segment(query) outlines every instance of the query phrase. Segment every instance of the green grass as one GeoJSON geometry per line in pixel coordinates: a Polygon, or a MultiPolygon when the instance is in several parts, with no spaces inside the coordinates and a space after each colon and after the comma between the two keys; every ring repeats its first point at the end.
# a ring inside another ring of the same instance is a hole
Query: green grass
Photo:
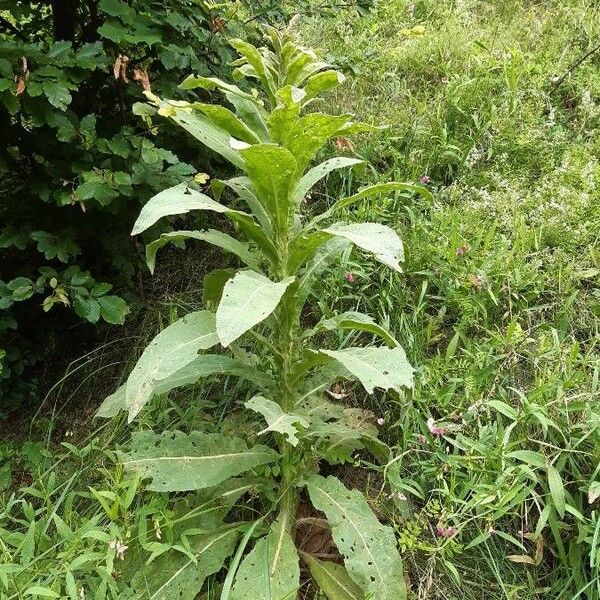
{"type": "MultiPolygon", "coordinates": [[[[375,170],[384,172],[382,179],[416,180],[426,174],[436,198],[430,203],[396,196],[375,198],[346,216],[350,219],[386,222],[401,233],[406,247],[405,275],[392,275],[355,253],[324,279],[318,303],[326,317],[339,310],[358,309],[389,324],[418,368],[417,388],[412,396],[368,398],[352,387],[352,401],[370,408],[383,419],[382,435],[393,447],[397,460],[371,479],[361,459],[343,470],[347,480],[367,491],[374,507],[395,526],[415,598],[419,600],[600,600],[600,500],[595,500],[594,482],[600,482],[600,191],[600,52],[581,65],[555,90],[555,80],[600,40],[600,5],[591,1],[552,2],[448,0],[381,0],[372,14],[362,17],[341,8],[332,19],[301,19],[298,31],[306,43],[346,70],[350,80],[330,99],[328,108],[355,113],[359,119],[388,126],[355,142],[355,152],[376,168],[343,176],[333,174],[310,201],[325,204],[370,181],[375,170]],[[446,433],[433,436],[426,423],[431,417],[446,433]],[[456,534],[445,538],[438,527],[456,529],[456,534]]],[[[32,585],[59,588],[71,574],[88,598],[128,598],[119,574],[127,569],[108,544],[121,539],[131,550],[159,551],[163,544],[176,543],[177,521],[191,510],[145,491],[133,498],[134,485],[122,472],[113,448],[129,437],[123,419],[98,426],[89,416],[159,327],[198,302],[202,257],[188,251],[190,280],[172,282],[169,264],[158,269],[156,288],[162,298],[145,317],[131,323],[130,335],[81,360],[81,368],[53,391],[33,428],[0,448],[3,464],[12,464],[12,484],[0,493],[0,598],[21,599],[32,585]],[[17,580],[9,565],[25,567],[17,580]]],[[[139,425],[164,429],[214,421],[244,398],[244,390],[229,386],[225,395],[210,383],[154,403],[139,425]]]]}
{"type": "MultiPolygon", "coordinates": [[[[386,418],[385,435],[396,447],[398,473],[393,484],[408,497],[408,506],[394,516],[418,599],[600,598],[597,503],[588,502],[588,489],[599,477],[600,440],[598,434],[600,292],[598,288],[600,263],[599,138],[600,56],[594,55],[553,91],[554,80],[596,43],[600,35],[599,6],[584,2],[405,2],[384,0],[370,17],[361,20],[342,11],[333,22],[309,21],[303,24],[306,43],[356,75],[331,101],[334,107],[388,128],[361,140],[354,150],[392,178],[414,180],[426,175],[437,194],[433,204],[382,197],[363,208],[360,220],[385,220],[402,233],[407,253],[405,277],[389,277],[370,263],[347,263],[356,276],[353,285],[344,281],[342,272],[331,275],[326,311],[352,307],[387,319],[420,371],[415,396],[396,402],[386,398],[372,408],[386,418]],[[428,417],[447,430],[444,436],[431,436],[426,425],[428,417]],[[438,525],[456,527],[458,535],[446,539],[435,532],[438,525]]],[[[339,181],[331,181],[322,198],[339,195],[339,181]]]]}

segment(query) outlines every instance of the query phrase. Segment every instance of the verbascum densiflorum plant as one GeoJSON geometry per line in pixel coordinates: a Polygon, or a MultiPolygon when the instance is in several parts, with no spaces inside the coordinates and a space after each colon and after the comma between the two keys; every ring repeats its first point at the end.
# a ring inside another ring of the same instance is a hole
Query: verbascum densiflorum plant
{"type": "Polygon", "coordinates": [[[268,29],[266,49],[238,40],[231,42],[242,57],[235,63],[234,78],[251,83],[244,88],[210,77],[190,77],[180,86],[186,90],[218,90],[230,106],[169,100],[147,95],[154,108],[238,168],[243,174],[226,181],[213,182],[213,199],[187,183],[160,192],[144,206],[131,233],[138,236],[163,218],[199,210],[220,213],[231,221],[237,238],[222,230],[169,231],[147,246],[147,261],[153,271],[158,250],[168,243],[194,238],[215,245],[237,257],[243,268],[213,271],[205,276],[203,294],[206,309],[193,312],[167,326],[147,347],[124,385],[105,401],[99,412],[104,417],[126,409],[131,423],[152,398],[216,373],[244,378],[257,392],[243,404],[243,409],[265,421],[251,440],[216,433],[142,430],[133,434],[131,451],[121,458],[125,467],[149,482],[147,488],[159,492],[199,491],[198,518],[182,533],[185,543],[157,557],[134,576],[133,583],[149,591],[149,598],[196,598],[207,578],[229,565],[220,596],[224,600],[293,600],[301,588],[301,563],[307,567],[316,585],[330,600],[353,599],[401,600],[407,597],[402,561],[392,529],[380,523],[360,491],[347,489],[337,477],[319,475],[320,462],[339,463],[360,449],[386,463],[390,452],[357,409],[335,404],[327,393],[333,384],[344,379],[358,380],[369,394],[377,388],[398,393],[413,386],[413,370],[395,337],[366,314],[349,312],[325,319],[309,330],[301,326],[301,313],[325,270],[353,245],[397,273],[403,258],[403,243],[391,228],[375,223],[343,223],[335,219],[371,195],[395,191],[428,196],[422,187],[408,183],[379,183],[339,200],[318,216],[303,214],[304,199],[315,184],[336,169],[350,168],[363,162],[353,157],[335,157],[311,167],[311,162],[330,139],[372,129],[369,125],[353,122],[351,116],[305,111],[317,97],[343,83],[343,76],[283,33],[268,29]],[[296,514],[302,496],[325,516],[344,564],[322,560],[295,547],[296,514]],[[369,347],[311,348],[311,339],[324,339],[322,332],[340,329],[357,330],[380,342],[369,347]],[[250,522],[234,522],[235,504],[249,490],[263,499],[264,513],[250,522]],[[239,199],[235,208],[220,201],[227,187],[239,199]]]}

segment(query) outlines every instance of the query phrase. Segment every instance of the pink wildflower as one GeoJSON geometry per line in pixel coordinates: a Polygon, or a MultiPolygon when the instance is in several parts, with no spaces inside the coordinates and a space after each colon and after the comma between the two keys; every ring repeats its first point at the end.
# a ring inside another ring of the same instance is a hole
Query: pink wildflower
{"type": "Polygon", "coordinates": [[[429,176],[430,175],[424,174],[419,179],[422,184],[425,185],[429,184],[431,181],[431,177],[429,176]]]}
{"type": "Polygon", "coordinates": [[[439,524],[436,528],[436,533],[439,537],[448,538],[454,537],[458,532],[457,528],[451,527],[452,526],[447,527],[440,525],[439,524]]]}
{"type": "Polygon", "coordinates": [[[445,435],[447,430],[443,427],[436,425],[435,420],[431,416],[427,421],[427,426],[430,433],[435,436],[441,436],[445,435]]]}
{"type": "Polygon", "coordinates": [[[355,281],[355,277],[353,273],[351,272],[347,272],[344,277],[350,283],[354,283],[355,281]]]}

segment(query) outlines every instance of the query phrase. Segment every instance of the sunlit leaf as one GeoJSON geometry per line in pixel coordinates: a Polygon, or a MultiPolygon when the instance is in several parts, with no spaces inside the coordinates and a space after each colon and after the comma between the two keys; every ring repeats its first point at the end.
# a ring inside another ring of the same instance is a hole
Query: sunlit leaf
{"type": "Polygon", "coordinates": [[[292,446],[296,446],[299,441],[297,437],[298,430],[296,424],[306,427],[308,426],[308,421],[300,415],[286,413],[278,404],[261,396],[255,396],[245,403],[246,407],[263,415],[269,426],[258,433],[259,435],[271,431],[279,433],[285,436],[287,440],[292,446]]]}

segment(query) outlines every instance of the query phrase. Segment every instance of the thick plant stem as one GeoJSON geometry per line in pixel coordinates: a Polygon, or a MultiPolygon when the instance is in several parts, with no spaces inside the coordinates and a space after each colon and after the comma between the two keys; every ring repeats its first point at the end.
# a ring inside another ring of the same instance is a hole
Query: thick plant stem
{"type": "MultiPolygon", "coordinates": [[[[296,347],[295,340],[299,321],[293,298],[284,297],[277,312],[278,324],[276,347],[280,355],[279,366],[279,383],[278,387],[279,397],[277,401],[285,412],[292,412],[295,407],[295,395],[293,381],[293,367],[295,360],[296,347]]],[[[280,512],[285,518],[286,528],[291,532],[295,519],[299,498],[296,486],[297,462],[296,449],[283,438],[280,443],[280,450],[283,458],[282,465],[280,512]]],[[[283,279],[288,276],[287,267],[287,253],[283,251],[278,271],[279,278],[283,279]]]]}

